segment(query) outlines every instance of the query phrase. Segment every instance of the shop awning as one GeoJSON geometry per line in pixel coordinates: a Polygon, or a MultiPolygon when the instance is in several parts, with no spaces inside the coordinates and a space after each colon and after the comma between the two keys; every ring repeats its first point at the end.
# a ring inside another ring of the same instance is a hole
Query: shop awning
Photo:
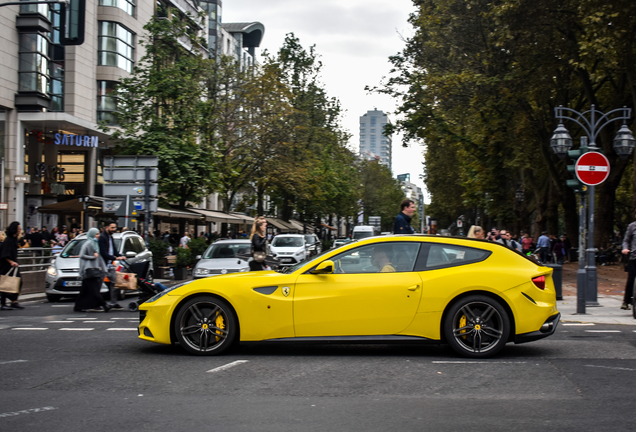
{"type": "Polygon", "coordinates": [[[176,219],[187,219],[200,220],[203,218],[201,214],[185,210],[181,210],[167,209],[158,207],[157,212],[153,213],[153,217],[176,219]]]}
{"type": "Polygon", "coordinates": [[[277,218],[267,217],[267,221],[272,225],[279,229],[280,232],[285,233],[297,233],[298,231],[299,230],[290,223],[277,218]]]}
{"type": "Polygon", "coordinates": [[[205,217],[205,222],[225,223],[236,224],[240,224],[244,223],[244,219],[240,218],[233,214],[226,213],[219,211],[210,210],[204,209],[197,209],[193,208],[188,210],[197,213],[205,217]]]}

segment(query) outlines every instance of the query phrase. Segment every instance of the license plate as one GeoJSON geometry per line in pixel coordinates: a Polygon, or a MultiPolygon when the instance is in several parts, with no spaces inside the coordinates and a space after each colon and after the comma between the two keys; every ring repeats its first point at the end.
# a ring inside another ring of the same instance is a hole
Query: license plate
{"type": "Polygon", "coordinates": [[[282,257],[281,262],[287,263],[292,262],[292,259],[290,258],[283,258],[282,257]]]}
{"type": "Polygon", "coordinates": [[[82,281],[64,281],[63,284],[63,286],[73,287],[77,287],[82,285],[82,281]]]}

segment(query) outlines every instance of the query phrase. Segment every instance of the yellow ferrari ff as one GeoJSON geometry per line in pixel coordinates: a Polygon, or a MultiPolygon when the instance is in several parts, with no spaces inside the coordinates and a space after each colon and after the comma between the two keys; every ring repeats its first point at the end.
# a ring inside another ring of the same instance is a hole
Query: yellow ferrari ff
{"type": "Polygon", "coordinates": [[[139,337],[144,340],[164,344],[178,343],[190,353],[200,355],[220,354],[238,342],[276,341],[394,343],[432,342],[449,344],[458,354],[469,357],[489,357],[500,351],[507,342],[524,343],[554,334],[560,317],[556,307],[556,295],[551,270],[498,243],[462,238],[419,235],[374,237],[350,243],[283,270],[225,274],[188,282],[159,293],[140,306],[139,337]]]}

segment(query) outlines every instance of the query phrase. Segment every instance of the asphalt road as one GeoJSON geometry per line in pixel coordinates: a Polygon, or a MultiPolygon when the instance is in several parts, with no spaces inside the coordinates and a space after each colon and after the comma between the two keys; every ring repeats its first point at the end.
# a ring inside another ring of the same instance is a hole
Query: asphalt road
{"type": "Polygon", "coordinates": [[[523,345],[510,345],[495,359],[477,361],[458,358],[445,346],[346,345],[313,346],[291,345],[244,345],[222,357],[193,357],[177,347],[154,345],[137,339],[138,314],[120,311],[73,314],[72,303],[51,304],[38,302],[28,304],[25,311],[0,311],[0,431],[183,431],[190,430],[213,431],[536,431],[635,431],[636,421],[633,414],[636,385],[636,333],[633,326],[561,324],[553,337],[523,345]]]}

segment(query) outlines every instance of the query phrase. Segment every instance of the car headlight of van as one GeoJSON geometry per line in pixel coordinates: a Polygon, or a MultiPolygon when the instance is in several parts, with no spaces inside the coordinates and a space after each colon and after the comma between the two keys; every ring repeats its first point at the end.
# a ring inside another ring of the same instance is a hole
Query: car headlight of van
{"type": "Polygon", "coordinates": [[[51,276],[56,277],[57,275],[57,271],[55,267],[55,266],[52,265],[47,268],[47,274],[51,276]]]}
{"type": "Polygon", "coordinates": [[[301,249],[300,249],[294,254],[297,256],[301,256],[305,254],[305,249],[303,248],[301,249]]]}

